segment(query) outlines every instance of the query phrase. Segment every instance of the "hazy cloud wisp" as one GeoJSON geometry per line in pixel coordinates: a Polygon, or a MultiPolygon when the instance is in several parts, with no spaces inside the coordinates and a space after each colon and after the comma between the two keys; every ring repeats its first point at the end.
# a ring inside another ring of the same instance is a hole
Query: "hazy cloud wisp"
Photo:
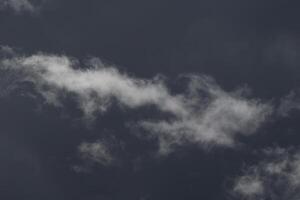
{"type": "Polygon", "coordinates": [[[239,199],[252,200],[263,199],[286,200],[295,200],[300,198],[300,151],[294,151],[292,152],[289,150],[278,148],[274,149],[268,149],[264,151],[265,159],[256,165],[248,167],[249,168],[245,170],[244,174],[236,178],[235,183],[233,189],[233,195],[239,199]]]}
{"type": "Polygon", "coordinates": [[[38,6],[34,4],[29,0],[0,0],[0,9],[4,9],[8,8],[15,12],[16,13],[20,14],[18,13],[27,12],[32,13],[36,12],[39,8],[38,6]]]}

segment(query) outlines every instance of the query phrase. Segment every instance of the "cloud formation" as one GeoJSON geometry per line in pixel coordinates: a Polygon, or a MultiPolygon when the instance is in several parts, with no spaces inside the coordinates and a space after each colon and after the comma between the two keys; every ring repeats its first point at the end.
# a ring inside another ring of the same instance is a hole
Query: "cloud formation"
{"type": "Polygon", "coordinates": [[[289,94],[282,98],[281,99],[278,109],[277,108],[278,115],[285,117],[289,116],[290,112],[294,110],[300,110],[300,99],[299,90],[292,90],[289,94]]]}
{"type": "Polygon", "coordinates": [[[0,3],[0,9],[8,8],[12,10],[16,13],[18,14],[23,12],[27,12],[32,13],[36,12],[39,8],[29,0],[1,0],[0,3]]]}
{"type": "Polygon", "coordinates": [[[233,192],[234,196],[238,199],[253,200],[261,199],[284,200],[295,200],[300,198],[300,151],[294,151],[278,148],[273,149],[268,149],[264,151],[265,159],[256,165],[252,166],[245,170],[244,174],[236,178],[235,183],[233,188],[233,192]]]}
{"type": "Polygon", "coordinates": [[[236,135],[245,135],[253,133],[261,124],[271,112],[271,106],[254,99],[247,99],[243,97],[240,91],[227,92],[220,88],[217,84],[211,77],[199,75],[187,75],[188,82],[188,86],[184,92],[179,94],[172,94],[160,76],[157,76],[152,79],[142,79],[131,76],[119,71],[116,67],[106,65],[96,58],[90,60],[88,69],[80,68],[78,60],[64,56],[40,54],[29,56],[18,56],[16,55],[11,58],[4,58],[1,62],[2,68],[13,69],[23,74],[24,79],[31,82],[35,85],[36,89],[46,100],[50,104],[57,106],[62,106],[62,97],[68,95],[72,95],[85,115],[87,119],[92,119],[97,113],[107,111],[113,101],[123,107],[135,109],[150,105],[154,106],[159,112],[171,114],[171,118],[165,119],[141,120],[136,124],[141,127],[159,139],[161,152],[166,153],[170,151],[174,145],[181,145],[186,142],[190,142],[202,145],[213,145],[234,146],[236,142],[236,135]]]}
{"type": "Polygon", "coordinates": [[[263,104],[256,100],[248,100],[235,93],[227,93],[220,88],[211,78],[198,76],[199,77],[191,77],[191,82],[188,94],[185,98],[184,108],[189,111],[187,115],[178,115],[175,119],[166,121],[142,122],[142,126],[160,135],[160,143],[161,151],[167,153],[173,145],[181,144],[183,140],[190,141],[201,144],[210,144],[217,145],[234,146],[236,142],[234,137],[238,134],[250,134],[254,132],[270,113],[271,109],[268,105],[263,104]]]}
{"type": "Polygon", "coordinates": [[[112,163],[113,159],[113,157],[110,152],[107,145],[104,142],[100,141],[90,143],[86,142],[81,143],[78,148],[80,155],[83,159],[85,159],[104,165],[108,165],[112,163]]]}

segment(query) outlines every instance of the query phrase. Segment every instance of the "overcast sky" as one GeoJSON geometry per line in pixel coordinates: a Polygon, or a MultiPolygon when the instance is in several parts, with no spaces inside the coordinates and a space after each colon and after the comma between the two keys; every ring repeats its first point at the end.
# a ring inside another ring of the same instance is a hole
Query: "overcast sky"
{"type": "Polygon", "coordinates": [[[298,200],[300,196],[300,33],[300,2],[291,0],[92,0],[0,0],[0,198],[6,200],[212,200],[298,200]]]}

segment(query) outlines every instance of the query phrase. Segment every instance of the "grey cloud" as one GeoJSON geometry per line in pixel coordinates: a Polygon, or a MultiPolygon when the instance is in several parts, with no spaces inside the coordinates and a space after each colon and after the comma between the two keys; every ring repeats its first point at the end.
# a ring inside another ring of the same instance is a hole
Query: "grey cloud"
{"type": "Polygon", "coordinates": [[[15,55],[15,49],[9,46],[5,45],[0,45],[0,51],[1,55],[15,55]]]}
{"type": "Polygon", "coordinates": [[[189,111],[187,115],[176,115],[176,119],[165,121],[147,121],[141,122],[142,126],[160,135],[161,153],[168,153],[174,145],[182,144],[185,141],[197,143],[203,145],[207,144],[229,146],[234,146],[236,143],[235,137],[238,134],[243,134],[245,135],[253,133],[271,112],[271,107],[256,100],[251,100],[243,98],[240,94],[234,93],[228,93],[224,91],[211,79],[207,77],[196,76],[192,77],[188,95],[185,98],[184,108],[189,111]]]}
{"type": "Polygon", "coordinates": [[[83,159],[87,159],[94,162],[104,165],[108,165],[112,163],[114,159],[110,152],[108,145],[105,142],[101,141],[98,141],[90,143],[86,142],[81,143],[78,148],[80,155],[83,159]]]}
{"type": "Polygon", "coordinates": [[[259,176],[258,178],[256,175],[246,175],[239,177],[240,178],[236,181],[236,185],[234,187],[233,191],[241,195],[251,199],[251,198],[255,199],[264,194],[264,189],[262,179],[261,181],[259,176]]]}
{"type": "Polygon", "coordinates": [[[163,153],[168,153],[174,145],[181,145],[186,142],[190,142],[202,145],[221,145],[231,147],[236,144],[236,136],[240,134],[245,135],[253,133],[257,129],[270,113],[272,109],[270,105],[255,99],[246,99],[237,91],[231,92],[227,92],[220,88],[214,80],[208,76],[198,75],[188,75],[189,86],[184,93],[178,94],[172,94],[169,90],[160,76],[150,79],[142,79],[133,77],[119,71],[116,67],[103,64],[99,59],[93,59],[90,63],[91,67],[87,69],[78,68],[79,61],[65,56],[38,54],[26,57],[20,56],[9,59],[1,59],[2,68],[6,68],[14,69],[23,74],[25,79],[34,83],[38,92],[45,98],[48,103],[57,106],[62,106],[61,97],[68,94],[73,94],[87,119],[92,119],[97,113],[107,111],[111,104],[114,98],[119,105],[133,109],[148,105],[152,105],[162,112],[171,114],[171,118],[167,120],[141,120],[136,124],[146,130],[159,139],[160,143],[160,151],[163,153]]]}
{"type": "Polygon", "coordinates": [[[277,110],[278,115],[280,116],[287,117],[290,113],[291,111],[296,110],[300,110],[300,99],[299,90],[292,90],[289,94],[282,98],[281,98],[279,106],[277,110]]]}
{"type": "Polygon", "coordinates": [[[300,151],[295,151],[287,150],[280,148],[273,149],[268,149],[264,151],[265,159],[256,165],[250,167],[244,171],[244,174],[236,178],[235,183],[233,189],[233,195],[239,199],[254,200],[261,199],[284,200],[295,200],[300,198],[300,151]]]}
{"type": "MultiPolygon", "coordinates": [[[[17,82],[19,78],[18,78],[17,74],[14,73],[14,70],[10,70],[9,68],[1,68],[0,66],[0,97],[3,98],[9,96],[10,92],[16,89],[16,82],[17,82]]],[[[4,58],[9,57],[16,55],[15,49],[9,46],[1,45],[0,46],[0,58],[4,58]]]]}
{"type": "Polygon", "coordinates": [[[18,14],[24,12],[34,13],[38,11],[39,7],[37,5],[33,4],[31,0],[1,0],[0,3],[0,9],[4,9],[8,8],[12,10],[16,13],[18,14]]]}

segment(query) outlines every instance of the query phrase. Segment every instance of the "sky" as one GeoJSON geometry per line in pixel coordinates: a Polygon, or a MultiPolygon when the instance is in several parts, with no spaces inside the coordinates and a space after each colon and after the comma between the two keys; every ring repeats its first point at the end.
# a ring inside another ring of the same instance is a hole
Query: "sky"
{"type": "Polygon", "coordinates": [[[16,200],[183,200],[298,200],[300,196],[300,105],[300,47],[299,2],[294,0],[143,0],[0,0],[0,199],[16,200]]]}

